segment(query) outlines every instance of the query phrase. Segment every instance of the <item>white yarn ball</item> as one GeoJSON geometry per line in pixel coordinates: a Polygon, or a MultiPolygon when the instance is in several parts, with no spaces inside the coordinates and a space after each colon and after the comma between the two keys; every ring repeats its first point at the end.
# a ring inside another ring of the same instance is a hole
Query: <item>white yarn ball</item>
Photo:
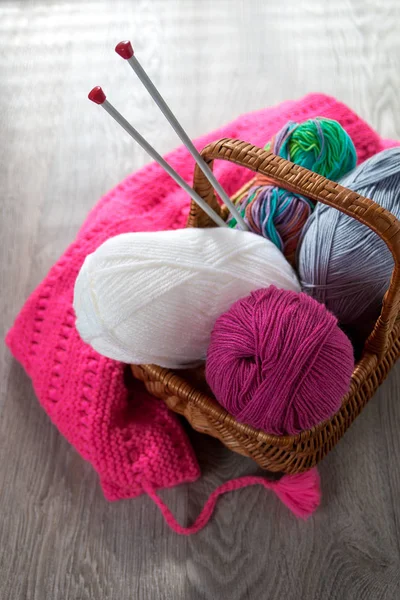
{"type": "Polygon", "coordinates": [[[217,318],[237,300],[256,290],[273,284],[280,288],[300,292],[300,286],[294,271],[282,254],[273,243],[255,234],[227,228],[196,229],[189,228],[180,230],[121,234],[108,240],[86,259],[75,282],[74,307],[77,317],[76,326],[82,338],[101,354],[119,361],[136,364],[155,364],[168,368],[183,368],[197,364],[205,359],[212,329],[217,318]]]}

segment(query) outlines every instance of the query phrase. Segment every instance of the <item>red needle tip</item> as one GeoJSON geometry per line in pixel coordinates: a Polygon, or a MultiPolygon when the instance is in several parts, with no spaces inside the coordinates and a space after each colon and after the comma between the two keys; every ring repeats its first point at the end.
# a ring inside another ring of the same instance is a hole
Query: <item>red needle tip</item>
{"type": "Polygon", "coordinates": [[[106,99],[106,96],[100,86],[97,86],[92,89],[88,95],[88,98],[92,101],[97,104],[103,104],[106,99]]]}
{"type": "Polygon", "coordinates": [[[130,41],[120,41],[115,48],[116,53],[120,55],[121,57],[125,59],[129,59],[133,56],[134,52],[130,41]]]}

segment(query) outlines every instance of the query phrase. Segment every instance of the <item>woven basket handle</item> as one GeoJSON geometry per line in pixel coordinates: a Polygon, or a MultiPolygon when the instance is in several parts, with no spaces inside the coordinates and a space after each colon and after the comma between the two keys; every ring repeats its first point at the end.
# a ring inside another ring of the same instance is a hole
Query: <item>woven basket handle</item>
{"type": "MultiPolygon", "coordinates": [[[[374,231],[387,245],[393,256],[395,264],[389,288],[383,299],[382,310],[373,330],[365,345],[364,351],[382,357],[387,349],[390,335],[399,314],[400,304],[400,222],[389,212],[371,200],[345,188],[319,175],[260,148],[239,140],[231,139],[222,139],[206,146],[201,154],[212,170],[214,159],[226,160],[260,173],[268,177],[281,187],[333,207],[356,219],[374,231]]],[[[194,188],[218,214],[221,214],[221,207],[216,198],[212,187],[200,169],[196,165],[194,177],[194,188]]],[[[189,227],[210,227],[215,226],[211,219],[192,201],[188,222],[189,227]]]]}

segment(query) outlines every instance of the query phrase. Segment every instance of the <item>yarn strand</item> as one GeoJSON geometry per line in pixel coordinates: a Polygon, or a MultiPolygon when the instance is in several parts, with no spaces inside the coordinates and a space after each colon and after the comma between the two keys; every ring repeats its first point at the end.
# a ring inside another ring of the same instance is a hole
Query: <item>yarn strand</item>
{"type": "Polygon", "coordinates": [[[192,525],[185,527],[179,524],[169,508],[158,495],[153,485],[147,481],[142,482],[143,489],[159,508],[167,524],[177,533],[181,535],[189,535],[199,532],[209,521],[214,511],[218,498],[226,493],[254,485],[261,485],[266,489],[274,491],[278,497],[291,511],[297,517],[305,520],[311,516],[319,506],[321,497],[320,480],[316,467],[304,473],[284,476],[278,481],[269,481],[265,478],[260,476],[244,476],[224,483],[211,493],[201,512],[192,525]]]}

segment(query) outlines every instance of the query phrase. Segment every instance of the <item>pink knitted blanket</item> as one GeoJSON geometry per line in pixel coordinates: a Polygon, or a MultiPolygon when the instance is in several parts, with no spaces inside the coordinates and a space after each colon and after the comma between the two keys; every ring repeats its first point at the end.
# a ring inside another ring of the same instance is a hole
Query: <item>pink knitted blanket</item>
{"type": "MultiPolygon", "coordinates": [[[[125,180],[101,199],[89,215],[74,241],[30,297],[18,316],[6,339],[7,345],[32,379],[35,390],[41,404],[59,430],[98,473],[105,496],[110,500],[132,498],[145,491],[160,503],[154,490],[195,480],[199,475],[199,468],[190,444],[177,418],[160,402],[146,394],[139,383],[124,381],[124,366],[97,354],[81,340],[75,328],[72,304],[74,282],[85,257],[111,236],[127,232],[157,230],[183,227],[188,213],[189,198],[155,163],[151,163],[125,180]]],[[[197,140],[195,145],[200,149],[213,140],[224,137],[238,138],[263,147],[268,139],[290,119],[300,121],[317,115],[335,119],[343,125],[354,141],[360,161],[396,143],[389,140],[383,140],[364,122],[348,108],[330,97],[313,93],[298,101],[293,101],[242,116],[228,125],[197,140]]],[[[222,162],[215,167],[215,172],[229,194],[233,193],[252,176],[251,172],[226,162],[222,162]]],[[[191,184],[193,175],[193,160],[183,146],[166,156],[169,163],[191,184]]],[[[265,484],[284,496],[289,478],[284,478],[279,491],[278,484],[265,484]]],[[[220,490],[210,502],[206,511],[209,516],[216,495],[243,485],[235,484],[220,490]]],[[[162,509],[167,519],[181,533],[189,533],[171,521],[172,517],[163,504],[162,509]]],[[[201,528],[207,518],[204,514],[194,530],[201,528]]],[[[298,487],[299,477],[292,479],[298,487]]]]}

